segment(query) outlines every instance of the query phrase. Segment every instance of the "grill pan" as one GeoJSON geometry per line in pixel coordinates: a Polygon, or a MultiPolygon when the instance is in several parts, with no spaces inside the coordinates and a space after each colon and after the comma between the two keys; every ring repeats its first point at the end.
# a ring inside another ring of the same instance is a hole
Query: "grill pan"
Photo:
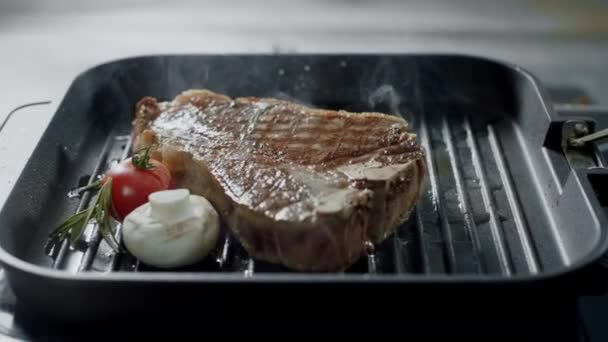
{"type": "MultiPolygon", "coordinates": [[[[277,316],[308,306],[314,307],[327,298],[344,312],[374,311],[374,303],[406,303],[411,307],[424,300],[461,302],[463,294],[475,295],[460,306],[489,300],[495,305],[507,305],[507,298],[547,298],[553,289],[567,297],[577,291],[608,247],[605,187],[604,155],[589,147],[570,149],[563,144],[572,122],[581,122],[591,129],[608,127],[608,118],[597,113],[554,112],[542,87],[534,77],[518,67],[477,57],[448,55],[183,55],[138,57],[110,62],[83,72],[74,80],[0,213],[0,257],[9,282],[21,304],[41,317],[52,317],[58,321],[112,320],[139,315],[187,311],[202,306],[215,316],[229,315],[230,307],[266,308],[277,316]],[[345,272],[328,274],[299,273],[251,259],[227,232],[213,255],[195,266],[164,272],[141,264],[127,254],[115,254],[100,237],[92,223],[75,249],[64,243],[48,244],[48,233],[63,219],[91,200],[88,196],[67,198],[70,189],[84,185],[130,152],[130,128],[135,102],[145,95],[165,100],[188,88],[205,88],[232,96],[266,96],[283,98],[322,108],[385,112],[407,118],[426,151],[429,168],[422,196],[412,217],[390,238],[345,272]]],[[[537,305],[527,300],[528,310],[537,305]]],[[[325,315],[337,313],[329,308],[325,315]]]]}

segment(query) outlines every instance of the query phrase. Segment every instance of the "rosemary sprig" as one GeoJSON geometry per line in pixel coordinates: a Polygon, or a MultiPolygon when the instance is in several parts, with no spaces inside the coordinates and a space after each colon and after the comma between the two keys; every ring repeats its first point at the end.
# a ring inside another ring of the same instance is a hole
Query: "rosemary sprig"
{"type": "MultiPolygon", "coordinates": [[[[112,185],[112,178],[106,175],[103,180],[99,180],[81,188],[72,191],[78,193],[93,190],[98,190],[98,192],[93,205],[74,214],[67,219],[50,234],[50,239],[60,241],[69,236],[71,242],[73,246],[81,237],[88,223],[91,219],[95,220],[98,226],[99,232],[108,245],[116,251],[121,251],[120,244],[116,239],[112,230],[111,221],[111,212],[115,212],[111,191],[112,185]]],[[[132,163],[136,168],[144,170],[150,170],[155,168],[154,164],[150,163],[150,149],[155,145],[150,145],[135,152],[131,160],[132,163]]]]}
{"type": "Polygon", "coordinates": [[[85,209],[78,212],[71,216],[51,233],[51,239],[57,239],[62,240],[69,235],[70,241],[73,245],[80,239],[89,221],[94,218],[98,225],[100,233],[109,246],[117,252],[121,250],[120,245],[114,236],[112,229],[110,218],[110,211],[113,207],[111,199],[111,194],[112,178],[108,176],[101,186],[95,200],[94,204],[85,209]]]}
{"type": "Polygon", "coordinates": [[[74,244],[82,234],[86,225],[90,219],[92,215],[92,207],[81,211],[73,215],[65,221],[50,234],[52,239],[62,240],[69,235],[72,244],[74,244]]]}
{"type": "Polygon", "coordinates": [[[111,191],[112,183],[112,178],[108,177],[100,189],[95,205],[95,219],[98,225],[100,233],[109,246],[113,248],[116,251],[120,251],[120,245],[114,236],[112,229],[110,218],[110,212],[113,208],[111,191]]]}

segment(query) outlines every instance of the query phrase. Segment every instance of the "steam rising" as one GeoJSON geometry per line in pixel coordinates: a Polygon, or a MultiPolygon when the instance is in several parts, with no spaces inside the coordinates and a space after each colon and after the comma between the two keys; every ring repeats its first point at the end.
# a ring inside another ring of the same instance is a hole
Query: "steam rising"
{"type": "Polygon", "coordinates": [[[401,102],[401,98],[400,96],[392,85],[384,84],[386,85],[382,85],[371,93],[368,98],[368,103],[371,108],[375,108],[380,106],[384,107],[388,107],[390,114],[401,116],[399,109],[401,102]]]}
{"type": "Polygon", "coordinates": [[[102,106],[104,112],[122,116],[120,130],[130,130],[135,103],[145,96],[152,96],[161,101],[171,100],[178,94],[186,90],[203,88],[233,97],[271,97],[289,101],[310,107],[357,112],[372,111],[399,116],[406,116],[411,125],[418,114],[416,103],[417,71],[414,63],[396,64],[390,59],[373,60],[370,65],[365,59],[351,58],[320,58],[316,56],[302,56],[295,58],[288,56],[158,56],[128,59],[106,64],[93,70],[85,79],[91,82],[90,86],[99,100],[92,103],[102,106]],[[407,115],[411,106],[415,115],[407,115]],[[104,90],[99,89],[99,84],[104,84],[104,90]],[[397,67],[401,72],[395,73],[397,67]]]}

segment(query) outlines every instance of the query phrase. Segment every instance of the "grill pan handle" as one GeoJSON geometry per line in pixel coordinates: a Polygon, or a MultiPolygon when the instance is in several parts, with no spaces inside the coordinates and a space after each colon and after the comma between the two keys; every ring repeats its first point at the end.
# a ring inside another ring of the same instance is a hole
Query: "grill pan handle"
{"type": "MultiPolygon", "coordinates": [[[[581,190],[590,203],[600,223],[600,227],[604,230],[604,234],[608,234],[608,107],[567,105],[565,106],[555,106],[556,112],[565,119],[562,130],[562,149],[572,169],[579,181],[581,190]]],[[[608,251],[597,263],[608,272],[608,251]]]]}
{"type": "Polygon", "coordinates": [[[22,109],[33,106],[42,105],[46,105],[51,103],[51,101],[40,101],[42,102],[37,102],[25,104],[15,108],[8,114],[0,125],[0,134],[2,131],[13,116],[14,114],[22,109]]]}

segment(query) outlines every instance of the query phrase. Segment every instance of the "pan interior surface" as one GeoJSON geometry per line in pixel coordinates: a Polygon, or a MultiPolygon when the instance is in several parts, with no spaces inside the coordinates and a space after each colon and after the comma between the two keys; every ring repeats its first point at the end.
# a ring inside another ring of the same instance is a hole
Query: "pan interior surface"
{"type": "MultiPolygon", "coordinates": [[[[318,108],[355,111],[376,111],[405,117],[426,152],[428,168],[422,195],[411,218],[370,254],[345,271],[340,277],[356,274],[409,275],[413,276],[442,275],[453,279],[464,276],[497,277],[533,276],[562,270],[576,263],[590,262],[591,256],[605,244],[605,235],[591,205],[577,198],[576,178],[567,171],[555,177],[555,163],[564,163],[547,142],[554,114],[547,111],[542,93],[529,75],[508,66],[485,60],[460,56],[317,56],[230,56],[149,56],[116,61],[85,71],[73,82],[0,215],[0,245],[6,252],[28,263],[73,273],[86,272],[135,272],[141,277],[159,271],[140,263],[128,254],[114,252],[100,237],[96,225],[89,224],[81,241],[72,248],[65,243],[48,244],[49,233],[63,219],[88,203],[90,196],[67,198],[68,191],[90,181],[118,161],[128,156],[131,142],[130,131],[135,103],[144,96],[152,96],[164,101],[187,89],[206,88],[232,97],[247,96],[283,98],[318,108]]],[[[259,274],[292,274],[291,270],[251,258],[225,228],[215,252],[197,265],[175,270],[177,280],[180,272],[259,274]]]]}

